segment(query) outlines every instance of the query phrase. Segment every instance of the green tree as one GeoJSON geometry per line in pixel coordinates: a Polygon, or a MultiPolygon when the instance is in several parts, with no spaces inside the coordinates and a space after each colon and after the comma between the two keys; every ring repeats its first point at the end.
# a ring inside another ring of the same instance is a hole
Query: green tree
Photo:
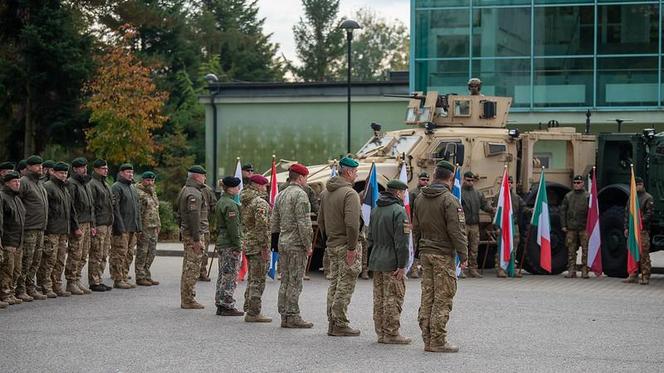
{"type": "Polygon", "coordinates": [[[158,185],[160,189],[160,198],[165,201],[175,201],[180,189],[185,181],[187,176],[187,170],[195,161],[195,157],[191,154],[190,145],[186,137],[180,128],[176,126],[171,134],[166,135],[160,142],[161,150],[158,159],[159,166],[156,169],[158,176],[158,185]]]}
{"type": "Polygon", "coordinates": [[[344,33],[338,28],[339,22],[338,16],[339,8],[339,0],[302,0],[304,11],[304,18],[300,18],[299,22],[293,28],[294,37],[297,47],[296,53],[302,64],[300,67],[289,64],[289,68],[294,75],[303,81],[324,81],[335,80],[338,61],[344,53],[343,41],[344,33]]]}

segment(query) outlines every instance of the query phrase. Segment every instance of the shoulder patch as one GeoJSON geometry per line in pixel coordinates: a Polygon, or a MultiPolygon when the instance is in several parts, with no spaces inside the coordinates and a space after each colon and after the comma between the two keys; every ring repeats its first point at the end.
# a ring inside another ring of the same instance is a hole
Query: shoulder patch
{"type": "Polygon", "coordinates": [[[227,217],[231,219],[235,219],[233,218],[237,217],[237,213],[234,211],[230,211],[227,213],[227,217]]]}
{"type": "Polygon", "coordinates": [[[463,209],[464,208],[457,208],[458,219],[460,223],[464,223],[465,225],[465,215],[463,209]]]}
{"type": "Polygon", "coordinates": [[[403,223],[403,233],[406,234],[410,234],[411,232],[411,224],[407,221],[409,220],[404,220],[403,223]]]}

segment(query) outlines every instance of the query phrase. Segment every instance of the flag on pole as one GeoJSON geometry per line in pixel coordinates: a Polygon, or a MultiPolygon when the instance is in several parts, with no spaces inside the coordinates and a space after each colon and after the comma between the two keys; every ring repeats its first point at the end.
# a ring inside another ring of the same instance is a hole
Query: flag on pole
{"type": "Polygon", "coordinates": [[[641,241],[640,233],[642,225],[639,201],[637,195],[635,178],[633,165],[630,165],[631,171],[630,187],[628,227],[627,248],[628,248],[627,267],[628,274],[632,275],[637,273],[639,268],[641,241]]]}
{"type": "Polygon", "coordinates": [[[536,227],[537,231],[537,243],[540,247],[540,267],[550,273],[552,269],[551,260],[550,229],[550,223],[548,201],[546,190],[546,185],[544,172],[544,168],[542,168],[540,180],[534,209],[531,222],[531,226],[536,227]]]}
{"type": "MultiPolygon", "coordinates": [[[[409,256],[405,270],[407,274],[408,273],[414,261],[414,254],[415,256],[412,232],[408,234],[408,244],[409,256]]],[[[410,219],[411,213],[411,203],[409,193],[407,189],[404,194],[403,201],[409,225],[411,223],[410,219]]],[[[407,174],[406,163],[404,162],[401,167],[399,178],[400,181],[408,185],[408,179],[407,174]]]]}
{"type": "Polygon", "coordinates": [[[589,213],[588,213],[586,230],[589,238],[588,247],[588,262],[590,270],[594,272],[596,276],[600,276],[603,270],[602,268],[601,253],[601,242],[599,214],[596,174],[596,169],[594,166],[590,183],[589,213]]]}
{"type": "Polygon", "coordinates": [[[366,226],[368,227],[370,222],[370,217],[372,209],[376,207],[379,194],[376,171],[374,162],[371,167],[365,188],[364,197],[361,208],[362,217],[366,226]]]}
{"type": "MultiPolygon", "coordinates": [[[[242,250],[241,257],[241,262],[236,281],[240,282],[244,280],[248,271],[248,262],[244,250],[242,250]]],[[[235,173],[235,177],[240,179],[239,189],[239,193],[232,198],[240,205],[240,194],[243,188],[243,183],[241,163],[240,159],[238,156],[235,173]]]]}
{"type": "MultiPolygon", "coordinates": [[[[462,203],[461,196],[461,167],[458,165],[456,165],[454,180],[454,184],[452,189],[452,193],[458,200],[460,204],[462,203]]],[[[456,274],[457,278],[461,276],[461,265],[459,256],[455,253],[456,274]]]]}
{"type": "MultiPolygon", "coordinates": [[[[243,189],[243,185],[242,168],[241,162],[239,157],[238,156],[237,161],[235,173],[235,177],[240,179],[239,189],[240,193],[243,189]]],[[[239,202],[240,198],[240,194],[238,192],[237,198],[237,202],[239,202]]]]}
{"type": "MultiPolygon", "coordinates": [[[[278,193],[278,185],[276,175],[276,158],[273,154],[270,179],[269,201],[268,201],[270,205],[273,209],[278,193]]],[[[272,246],[271,251],[271,256],[270,265],[268,269],[267,275],[274,280],[276,275],[277,265],[279,258],[278,248],[272,246]]]]}
{"type": "Polygon", "coordinates": [[[513,251],[514,247],[513,236],[513,215],[510,189],[508,179],[508,169],[506,164],[501,184],[497,209],[493,223],[496,226],[500,229],[500,234],[497,238],[498,250],[500,257],[500,266],[512,278],[515,274],[515,268],[513,251]]]}

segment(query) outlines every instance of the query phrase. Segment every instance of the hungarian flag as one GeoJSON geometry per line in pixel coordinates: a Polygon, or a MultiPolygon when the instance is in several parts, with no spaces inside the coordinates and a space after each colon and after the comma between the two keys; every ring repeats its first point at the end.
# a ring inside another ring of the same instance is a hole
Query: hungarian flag
{"type": "MultiPolygon", "coordinates": [[[[240,267],[236,279],[237,282],[244,281],[245,278],[248,271],[248,262],[245,253],[244,249],[242,250],[240,267]]],[[[240,194],[243,188],[242,173],[241,162],[238,156],[236,166],[235,177],[240,179],[239,189],[239,193],[232,198],[239,204],[240,202],[240,194]]]]}
{"type": "MultiPolygon", "coordinates": [[[[405,269],[407,273],[410,269],[414,261],[414,247],[413,242],[412,233],[409,233],[408,240],[409,258],[405,269]]],[[[410,225],[411,207],[409,198],[409,193],[407,189],[404,194],[403,201],[408,221],[410,225]]],[[[405,161],[402,165],[399,177],[399,180],[408,185],[407,171],[405,161]]]]}
{"type": "Polygon", "coordinates": [[[540,180],[533,215],[532,214],[531,226],[537,228],[537,243],[540,247],[540,267],[550,273],[552,269],[551,258],[550,229],[550,223],[548,201],[546,190],[546,184],[544,172],[544,169],[542,168],[540,180]]]}
{"type": "Polygon", "coordinates": [[[594,272],[596,276],[600,276],[603,270],[602,268],[601,253],[601,241],[600,230],[599,213],[597,187],[596,176],[596,169],[594,166],[590,186],[589,211],[588,213],[586,230],[589,238],[588,249],[588,262],[590,270],[594,272]]]}
{"type": "MultiPolygon", "coordinates": [[[[454,182],[452,190],[452,194],[457,198],[460,204],[462,203],[461,196],[461,168],[457,164],[455,171],[454,182]]],[[[455,254],[456,274],[457,278],[461,277],[461,272],[460,259],[458,255],[459,254],[455,254]]]]}
{"type": "Polygon", "coordinates": [[[370,221],[370,217],[372,209],[376,207],[379,194],[375,164],[373,162],[369,174],[366,184],[364,194],[364,198],[362,202],[361,211],[364,223],[368,228],[370,221]]]}
{"type": "MultiPolygon", "coordinates": [[[[270,179],[269,202],[270,205],[273,209],[278,193],[278,186],[276,174],[276,158],[277,157],[273,156],[270,179]]],[[[272,246],[271,251],[271,255],[270,264],[267,273],[268,276],[274,280],[276,275],[277,265],[279,258],[278,248],[272,246]]]]}
{"type": "Polygon", "coordinates": [[[627,241],[628,254],[627,263],[627,270],[630,275],[637,273],[639,268],[641,241],[640,233],[642,225],[639,201],[637,195],[633,165],[631,165],[630,195],[629,200],[628,234],[627,241]]]}
{"type": "Polygon", "coordinates": [[[515,274],[515,268],[513,251],[514,247],[513,234],[513,215],[510,189],[508,179],[509,178],[507,166],[505,166],[500,188],[496,214],[492,223],[500,229],[500,234],[497,238],[498,250],[500,257],[500,266],[512,278],[515,274]]]}

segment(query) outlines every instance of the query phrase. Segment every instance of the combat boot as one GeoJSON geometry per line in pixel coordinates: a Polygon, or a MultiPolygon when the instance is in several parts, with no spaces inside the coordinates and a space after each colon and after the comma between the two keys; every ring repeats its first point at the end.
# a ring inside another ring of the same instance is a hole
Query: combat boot
{"type": "Polygon", "coordinates": [[[272,320],[272,318],[265,316],[261,314],[256,315],[252,315],[246,314],[244,320],[245,322],[262,323],[270,323],[272,320]]]}
{"type": "Polygon", "coordinates": [[[73,295],[81,295],[85,294],[83,291],[76,286],[75,282],[68,282],[66,287],[67,288],[65,289],[73,295]]]}
{"type": "Polygon", "coordinates": [[[409,344],[412,342],[411,338],[403,336],[399,334],[395,336],[387,336],[383,337],[383,339],[381,343],[379,338],[379,343],[390,344],[400,344],[404,345],[409,344]]]}
{"type": "Polygon", "coordinates": [[[288,319],[287,316],[283,316],[282,314],[281,319],[281,325],[279,325],[283,328],[287,328],[288,319]]]}
{"type": "Polygon", "coordinates": [[[78,281],[77,280],[76,285],[84,294],[90,294],[93,292],[90,289],[82,285],[80,281],[78,281]]]}
{"type": "Polygon", "coordinates": [[[53,290],[58,297],[68,297],[72,295],[71,293],[65,290],[63,290],[60,284],[56,284],[53,290]]]}
{"type": "Polygon", "coordinates": [[[585,265],[582,269],[582,273],[581,277],[584,279],[588,279],[589,277],[588,269],[585,265]]]}
{"type": "Polygon", "coordinates": [[[235,308],[230,309],[222,307],[223,306],[217,306],[221,308],[221,311],[217,310],[217,315],[222,316],[244,316],[244,312],[240,311],[235,308]]]}
{"type": "Polygon", "coordinates": [[[346,337],[359,336],[360,334],[360,330],[356,329],[354,329],[348,326],[342,327],[336,326],[338,325],[333,325],[332,332],[333,333],[328,333],[329,335],[334,336],[341,336],[346,337]]]}
{"type": "Polygon", "coordinates": [[[136,284],[140,286],[152,286],[152,282],[146,279],[140,279],[136,281],[136,284]]]}
{"type": "Polygon", "coordinates": [[[501,268],[498,268],[496,274],[498,278],[506,278],[507,276],[506,272],[501,268]]]}
{"type": "Polygon", "coordinates": [[[107,288],[100,284],[95,284],[90,287],[90,289],[94,292],[105,292],[107,288]]]}
{"type": "Polygon", "coordinates": [[[57,295],[53,290],[49,289],[44,289],[44,293],[42,294],[46,295],[47,298],[57,298],[57,295]]]}
{"type": "Polygon", "coordinates": [[[159,285],[160,283],[160,282],[155,280],[149,279],[147,280],[150,281],[153,286],[159,285]]]}
{"type": "Polygon", "coordinates": [[[21,300],[24,302],[30,302],[34,300],[34,298],[33,298],[24,292],[23,292],[21,293],[20,293],[15,296],[16,298],[21,300]]]}
{"type": "Polygon", "coordinates": [[[110,286],[108,286],[103,283],[102,283],[99,285],[105,288],[105,291],[111,291],[113,288],[110,286]]]}
{"type": "Polygon", "coordinates": [[[565,278],[575,278],[577,277],[576,270],[575,268],[570,268],[565,276],[565,278]]]}
{"type": "Polygon", "coordinates": [[[300,328],[304,329],[307,328],[311,328],[313,327],[313,323],[304,320],[299,316],[291,316],[290,318],[289,316],[286,326],[286,328],[300,328]]]}
{"type": "Polygon", "coordinates": [[[4,302],[8,304],[9,305],[14,305],[15,303],[11,296],[6,296],[2,298],[0,298],[0,302],[4,302]]]}
{"type": "Polygon", "coordinates": [[[12,301],[13,301],[13,303],[9,302],[12,304],[22,304],[23,302],[23,300],[20,300],[22,299],[16,298],[13,294],[10,296],[12,301]]]}
{"type": "Polygon", "coordinates": [[[138,286],[135,284],[130,283],[126,281],[125,282],[129,287],[131,289],[135,288],[138,286]]]}
{"type": "Polygon", "coordinates": [[[517,270],[516,272],[515,270],[515,277],[518,278],[522,278],[523,276],[522,272],[521,270],[517,270]]]}
{"type": "Polygon", "coordinates": [[[483,277],[476,268],[470,268],[468,272],[470,276],[470,277],[477,278],[481,278],[483,277]]]}
{"type": "Polygon", "coordinates": [[[36,290],[28,290],[27,293],[29,296],[36,300],[46,300],[47,298],[45,295],[40,292],[36,290]]]}
{"type": "Polygon", "coordinates": [[[623,283],[637,283],[638,281],[638,275],[636,274],[630,274],[624,281],[623,279],[623,283]]]}
{"type": "Polygon", "coordinates": [[[451,353],[455,353],[459,351],[459,347],[448,343],[443,344],[445,345],[439,346],[433,345],[429,345],[427,349],[427,347],[425,347],[425,351],[430,352],[451,353]]]}
{"type": "Polygon", "coordinates": [[[5,301],[0,301],[0,309],[1,309],[5,308],[9,306],[9,303],[3,302],[5,301]]]}
{"type": "Polygon", "coordinates": [[[369,278],[368,270],[367,269],[363,269],[361,274],[361,278],[365,280],[368,280],[369,278]]]}
{"type": "Polygon", "coordinates": [[[303,277],[303,280],[309,281],[310,280],[310,276],[309,276],[305,274],[303,277]]]}
{"type": "Polygon", "coordinates": [[[115,281],[113,286],[114,288],[125,289],[131,289],[131,286],[125,282],[123,281],[115,281]]]}
{"type": "Polygon", "coordinates": [[[642,285],[648,285],[649,283],[649,276],[643,276],[642,274],[640,281],[638,282],[642,285]]]}
{"type": "Polygon", "coordinates": [[[194,300],[192,300],[192,301],[184,303],[181,303],[181,308],[184,309],[204,309],[204,306],[194,300]]]}

